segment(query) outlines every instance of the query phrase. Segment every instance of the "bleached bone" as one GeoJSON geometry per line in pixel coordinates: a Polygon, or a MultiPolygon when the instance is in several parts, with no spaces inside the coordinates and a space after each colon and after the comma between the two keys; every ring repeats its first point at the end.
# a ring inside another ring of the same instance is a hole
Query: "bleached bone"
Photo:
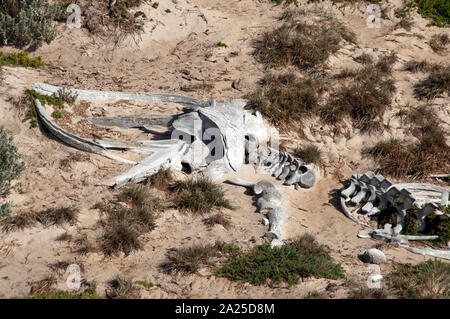
{"type": "MultiPolygon", "coordinates": [[[[70,90],[77,95],[77,100],[92,101],[107,101],[122,100],[144,102],[170,102],[192,107],[199,107],[210,106],[210,102],[175,94],[153,93],[129,93],[109,91],[88,90],[72,89],[70,90]]],[[[51,85],[42,83],[35,83],[33,86],[33,90],[43,95],[51,96],[58,93],[61,87],[51,85]]]]}
{"type": "Polygon", "coordinates": [[[165,149],[154,152],[153,154],[139,162],[138,164],[115,178],[114,188],[119,188],[129,183],[137,183],[144,180],[149,176],[157,172],[162,167],[166,165],[169,167],[175,167],[181,164],[182,158],[189,145],[181,141],[178,143],[165,149]]]}
{"type": "MultiPolygon", "coordinates": [[[[79,149],[96,153],[128,163],[135,163],[106,152],[109,148],[149,155],[146,159],[141,160],[136,167],[116,177],[115,187],[120,187],[127,183],[140,181],[156,170],[157,166],[167,165],[179,169],[187,164],[193,169],[207,165],[202,174],[214,180],[233,170],[238,172],[247,155],[247,160],[252,163],[268,165],[275,177],[282,179],[291,178],[291,185],[297,184],[308,189],[315,183],[314,165],[305,165],[289,154],[279,152],[270,148],[259,146],[267,144],[267,130],[260,112],[252,114],[244,110],[247,101],[239,99],[228,100],[218,104],[213,100],[205,101],[174,94],[152,93],[125,93],[121,92],[72,89],[78,100],[103,101],[122,100],[130,100],[144,102],[166,102],[177,103],[188,107],[183,114],[167,115],[152,114],[86,119],[97,126],[117,126],[123,128],[140,128],[150,132],[163,133],[154,131],[152,127],[165,127],[172,131],[172,139],[178,138],[187,145],[183,149],[174,147],[179,143],[168,139],[164,141],[146,141],[128,142],[101,140],[97,143],[86,140],[62,130],[42,112],[37,112],[39,116],[52,133],[70,145],[79,149]],[[255,151],[245,144],[245,139],[255,141],[255,151]],[[204,158],[203,146],[206,144],[210,153],[204,158]],[[293,162],[295,169],[290,166],[293,162]],[[212,153],[213,148],[216,152],[212,153]]],[[[32,88],[43,95],[56,95],[61,87],[36,82],[32,88]]]]}
{"type": "MultiPolygon", "coordinates": [[[[398,210],[397,219],[397,223],[403,225],[407,211],[415,207],[414,212],[417,217],[417,230],[420,232],[425,230],[425,218],[433,212],[437,208],[436,203],[443,203],[443,198],[448,198],[448,189],[430,184],[416,183],[412,183],[394,184],[381,175],[375,175],[373,172],[369,171],[364,174],[357,174],[353,175],[348,185],[341,190],[341,206],[345,215],[354,221],[360,223],[354,214],[350,212],[346,205],[349,201],[355,204],[359,204],[363,198],[368,196],[368,202],[361,208],[361,212],[366,213],[368,217],[379,213],[384,206],[393,205],[398,210]]],[[[421,235],[420,239],[425,239],[421,235]]],[[[411,241],[413,237],[408,237],[411,241]]]]}
{"type": "Polygon", "coordinates": [[[385,224],[383,229],[375,229],[371,234],[373,238],[380,239],[386,239],[389,241],[394,242],[405,243],[411,240],[434,240],[439,237],[434,235],[432,236],[426,236],[404,235],[400,234],[403,225],[399,224],[395,227],[393,227],[389,224],[385,224]]]}
{"type": "Polygon", "coordinates": [[[450,249],[442,249],[422,248],[418,248],[410,247],[405,245],[401,245],[399,246],[411,252],[418,254],[424,255],[428,255],[439,258],[450,260],[450,249]]]}
{"type": "Polygon", "coordinates": [[[135,162],[128,160],[107,152],[105,148],[99,144],[82,138],[72,134],[66,131],[53,122],[47,115],[40,102],[37,98],[35,101],[35,106],[38,116],[40,120],[43,124],[54,136],[58,138],[65,143],[73,147],[82,151],[99,154],[108,158],[124,163],[131,164],[135,164],[135,162]]]}
{"type": "Polygon", "coordinates": [[[86,118],[86,120],[97,126],[102,127],[109,127],[132,128],[140,128],[154,126],[163,126],[168,127],[170,122],[178,116],[174,115],[150,114],[148,115],[138,115],[115,117],[106,117],[86,118]]]}
{"type": "Polygon", "coordinates": [[[265,233],[265,237],[273,238],[272,239],[271,247],[282,246],[281,235],[282,229],[287,219],[289,218],[290,214],[281,207],[282,194],[273,184],[268,181],[264,180],[254,183],[239,179],[231,179],[224,181],[227,183],[253,189],[254,195],[259,195],[257,202],[258,212],[267,212],[267,215],[270,225],[269,231],[265,233]]]}
{"type": "Polygon", "coordinates": [[[268,214],[268,218],[270,222],[270,227],[269,231],[265,234],[265,237],[267,237],[280,240],[281,238],[281,232],[284,225],[288,218],[289,218],[290,214],[282,208],[281,207],[277,207],[275,208],[270,210],[268,214]]]}

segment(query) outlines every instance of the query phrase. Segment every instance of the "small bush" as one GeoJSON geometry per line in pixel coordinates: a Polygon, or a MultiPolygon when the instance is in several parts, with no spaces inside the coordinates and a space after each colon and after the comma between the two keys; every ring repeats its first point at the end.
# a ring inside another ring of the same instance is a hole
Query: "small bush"
{"type": "Polygon", "coordinates": [[[383,288],[360,288],[352,290],[351,290],[347,299],[386,299],[390,296],[390,292],[387,289],[383,288]]]}
{"type": "Polygon", "coordinates": [[[404,70],[407,71],[414,73],[421,72],[427,72],[432,70],[435,66],[425,60],[418,61],[414,60],[413,60],[406,62],[404,70]]]}
{"type": "Polygon", "coordinates": [[[4,54],[0,52],[0,71],[2,66],[18,66],[27,67],[38,68],[44,65],[45,64],[41,56],[37,56],[39,57],[33,59],[28,56],[28,53],[24,52],[10,54],[8,55],[4,55],[4,54]]]}
{"type": "Polygon", "coordinates": [[[287,282],[290,286],[298,283],[300,277],[304,278],[312,276],[319,278],[339,279],[344,276],[342,266],[334,264],[328,254],[323,247],[317,244],[311,235],[299,238],[293,242],[280,247],[271,248],[269,243],[253,247],[249,252],[237,256],[226,262],[220,267],[216,269],[216,274],[234,281],[249,282],[255,285],[278,284],[282,282],[287,282]]]}
{"type": "Polygon", "coordinates": [[[228,48],[228,45],[222,42],[218,42],[216,45],[217,47],[228,48]]]}
{"type": "Polygon", "coordinates": [[[363,153],[372,156],[379,165],[378,172],[395,177],[402,177],[409,176],[417,178],[426,176],[435,173],[448,171],[450,164],[450,160],[448,156],[450,148],[446,143],[445,137],[445,133],[441,127],[431,118],[421,117],[428,121],[420,129],[418,137],[419,144],[409,143],[396,139],[391,139],[379,142],[374,146],[363,151],[363,153]]]}
{"type": "MultiPolygon", "coordinates": [[[[434,211],[431,215],[427,216],[425,220],[426,224],[425,234],[433,235],[437,235],[439,237],[433,241],[433,245],[437,245],[442,247],[447,248],[447,242],[450,241],[450,219],[448,218],[436,215],[434,211]]],[[[446,208],[440,208],[440,210],[448,214],[449,206],[446,208]]]]}
{"type": "Polygon", "coordinates": [[[167,191],[170,185],[174,180],[173,174],[170,168],[160,168],[157,173],[151,175],[146,182],[160,190],[165,191],[167,191]]]}
{"type": "Polygon", "coordinates": [[[107,292],[107,297],[111,299],[123,299],[128,297],[130,293],[134,290],[133,283],[134,282],[130,279],[119,276],[118,276],[111,280],[110,280],[108,284],[109,284],[110,288],[107,292]]]}
{"type": "Polygon", "coordinates": [[[271,2],[275,3],[277,6],[282,4],[283,2],[285,6],[289,6],[291,4],[296,4],[294,5],[298,6],[298,1],[296,0],[271,0],[271,2]]]}
{"type": "Polygon", "coordinates": [[[397,210],[394,206],[390,205],[388,207],[382,208],[380,213],[376,215],[377,222],[379,228],[383,228],[385,224],[390,224],[394,227],[396,226],[397,222],[397,218],[398,212],[397,210]]]}
{"type": "Polygon", "coordinates": [[[0,219],[5,216],[9,216],[12,212],[12,206],[11,202],[8,202],[0,206],[0,219]]]}
{"type": "Polygon", "coordinates": [[[433,51],[437,53],[441,53],[445,51],[446,50],[446,46],[450,43],[450,39],[447,33],[444,34],[439,34],[433,35],[429,43],[429,44],[433,51]]]}
{"type": "Polygon", "coordinates": [[[248,100],[247,107],[258,111],[275,124],[287,123],[295,121],[300,121],[309,116],[317,112],[319,107],[318,100],[318,93],[320,89],[320,84],[316,80],[300,78],[292,73],[277,75],[267,75],[259,82],[262,88],[246,96],[248,100]]]}
{"type": "Polygon", "coordinates": [[[206,218],[203,220],[204,224],[210,227],[211,227],[217,224],[221,225],[226,229],[228,229],[231,225],[231,223],[228,218],[226,218],[222,213],[218,213],[214,215],[206,218]]]}
{"type": "Polygon", "coordinates": [[[51,291],[43,293],[39,293],[26,298],[27,299],[104,299],[98,295],[95,287],[94,287],[80,293],[73,293],[65,291],[51,291]]]}
{"type": "Polygon", "coordinates": [[[36,214],[36,220],[45,226],[60,225],[67,223],[71,225],[75,224],[78,220],[79,210],[75,208],[69,207],[61,207],[56,209],[52,208],[40,212],[36,214]]]}
{"type": "Polygon", "coordinates": [[[74,92],[68,87],[63,87],[59,89],[58,90],[53,96],[54,97],[57,99],[61,100],[64,102],[70,104],[68,105],[73,105],[75,102],[78,96],[78,94],[74,92]]]}
{"type": "Polygon", "coordinates": [[[355,44],[355,35],[340,23],[329,17],[323,19],[320,24],[313,25],[291,19],[291,21],[276,29],[270,32],[265,32],[260,40],[256,41],[254,55],[261,62],[271,67],[293,65],[301,69],[306,69],[321,66],[328,58],[332,54],[339,50],[341,41],[345,40],[355,44]]]}
{"type": "Polygon", "coordinates": [[[56,119],[61,119],[62,117],[62,113],[58,110],[54,110],[56,111],[52,112],[51,116],[56,119]]]}
{"type": "Polygon", "coordinates": [[[401,298],[411,298],[415,299],[420,298],[446,299],[450,298],[450,264],[441,261],[428,259],[430,260],[418,264],[414,266],[410,264],[403,264],[397,267],[387,278],[387,285],[394,290],[397,295],[401,298]]]}
{"type": "MultiPolygon", "coordinates": [[[[3,126],[0,126],[0,196],[6,195],[13,189],[18,186],[18,184],[14,185],[12,184],[13,180],[19,178],[22,173],[26,168],[25,163],[20,161],[21,156],[18,151],[18,150],[13,141],[13,137],[8,135],[6,131],[3,126]]],[[[5,211],[7,206],[4,206],[5,211]]]]}
{"type": "Polygon", "coordinates": [[[141,208],[130,209],[122,208],[123,209],[114,208],[107,211],[108,216],[105,223],[106,223],[104,233],[101,239],[102,250],[108,255],[112,255],[121,251],[128,255],[134,250],[138,250],[142,248],[142,244],[138,238],[142,234],[138,231],[144,231],[145,228],[148,232],[149,231],[155,228],[154,220],[154,216],[149,212],[141,208]]]}
{"type": "Polygon", "coordinates": [[[55,4],[50,4],[48,0],[22,0],[18,1],[10,0],[0,2],[0,45],[12,45],[21,48],[29,45],[33,48],[39,48],[45,41],[48,45],[56,36],[56,28],[53,21],[61,18],[64,14],[59,6],[55,4]]]}
{"type": "Polygon", "coordinates": [[[430,18],[433,21],[432,24],[440,27],[444,27],[450,25],[450,3],[446,0],[414,0],[419,14],[426,18],[430,18]]]}
{"type": "Polygon", "coordinates": [[[221,186],[205,178],[196,179],[180,180],[176,181],[173,187],[173,191],[176,193],[175,198],[175,203],[176,207],[182,210],[198,214],[205,214],[217,209],[224,208],[232,209],[234,208],[231,204],[228,199],[225,198],[225,192],[221,186]]]}
{"type": "Polygon", "coordinates": [[[298,148],[294,150],[293,155],[301,160],[306,163],[312,163],[318,165],[323,165],[323,157],[322,152],[317,146],[312,144],[308,144],[308,145],[298,147],[298,148]]]}
{"type": "Polygon", "coordinates": [[[209,263],[211,258],[218,255],[217,248],[213,245],[200,245],[202,244],[189,247],[185,247],[183,248],[170,250],[167,255],[168,260],[166,263],[162,264],[162,268],[169,273],[177,272],[186,273],[197,273],[201,266],[209,263]]]}
{"type": "Polygon", "coordinates": [[[117,196],[118,200],[128,204],[132,207],[125,207],[118,205],[96,205],[102,212],[106,214],[106,219],[101,222],[104,228],[104,232],[100,240],[103,252],[108,255],[112,255],[121,251],[128,255],[134,250],[140,250],[143,246],[138,236],[149,232],[156,228],[156,217],[153,213],[161,209],[161,203],[159,199],[153,196],[145,186],[139,185],[132,185],[125,189],[117,196]]]}
{"type": "Polygon", "coordinates": [[[363,68],[356,71],[352,74],[352,80],[349,85],[345,85],[336,90],[331,96],[326,105],[321,110],[321,116],[324,121],[331,124],[340,122],[346,116],[351,117],[356,125],[361,129],[366,131],[382,129],[382,118],[386,110],[391,104],[393,95],[396,89],[391,76],[392,67],[396,60],[395,55],[381,57],[378,62],[374,64],[365,64],[363,68]]]}
{"type": "Polygon", "coordinates": [[[20,213],[18,214],[13,214],[5,216],[1,221],[2,227],[2,231],[7,233],[13,231],[22,230],[26,228],[33,227],[36,223],[36,219],[34,214],[30,213],[20,213]]]}
{"type": "Polygon", "coordinates": [[[415,94],[417,98],[422,99],[427,99],[429,100],[443,95],[444,94],[450,95],[450,64],[442,68],[434,68],[430,73],[427,78],[422,81],[415,86],[415,94]]]}

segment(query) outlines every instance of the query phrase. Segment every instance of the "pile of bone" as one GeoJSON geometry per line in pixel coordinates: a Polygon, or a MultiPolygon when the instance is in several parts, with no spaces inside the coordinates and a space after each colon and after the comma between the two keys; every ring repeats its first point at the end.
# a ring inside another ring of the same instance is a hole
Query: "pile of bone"
{"type": "MultiPolygon", "coordinates": [[[[405,218],[408,211],[412,211],[417,219],[417,232],[424,232],[426,228],[426,217],[433,213],[442,221],[450,219],[450,215],[439,210],[438,203],[444,207],[448,205],[449,189],[430,184],[418,183],[412,183],[394,184],[386,178],[381,175],[377,175],[370,171],[363,174],[354,174],[347,185],[340,191],[340,196],[341,208],[346,216],[359,224],[369,227],[367,223],[370,217],[381,213],[382,209],[391,206],[397,209],[397,213],[396,227],[394,227],[390,224],[385,224],[383,229],[375,229],[370,233],[357,235],[361,238],[370,238],[383,239],[398,244],[406,243],[411,240],[433,240],[438,238],[438,236],[412,235],[403,235],[401,232],[405,225],[405,218]],[[351,212],[347,204],[352,204],[354,208],[351,212]],[[362,222],[358,217],[360,216],[364,217],[362,222]]],[[[423,250],[402,246],[411,251],[430,255],[448,259],[450,256],[450,251],[445,249],[429,249],[423,250]]]]}
{"type": "Polygon", "coordinates": [[[256,203],[259,213],[266,214],[269,225],[269,230],[263,236],[272,239],[271,244],[272,247],[281,246],[284,244],[281,238],[282,229],[290,214],[281,207],[282,195],[280,191],[271,182],[264,180],[254,184],[249,182],[238,179],[234,179],[225,181],[228,183],[253,189],[254,194],[258,196],[256,203]]]}
{"type": "Polygon", "coordinates": [[[255,140],[252,141],[248,140],[245,147],[246,155],[246,162],[250,164],[255,164],[259,168],[264,167],[265,171],[280,180],[284,180],[284,185],[297,185],[303,188],[310,188],[316,183],[316,175],[314,169],[314,164],[308,164],[296,158],[292,155],[286,152],[279,152],[273,149],[257,144],[255,140]]]}
{"type": "Polygon", "coordinates": [[[446,207],[448,203],[449,189],[430,184],[416,183],[394,184],[386,178],[381,175],[377,175],[370,171],[363,174],[357,174],[353,175],[348,184],[340,191],[341,199],[341,206],[346,216],[358,223],[366,225],[356,217],[354,213],[349,210],[347,203],[355,205],[357,210],[365,217],[365,221],[368,221],[368,217],[379,214],[383,208],[390,206],[396,207],[398,212],[397,217],[397,224],[404,226],[404,221],[407,211],[414,208],[414,213],[418,219],[417,231],[422,232],[425,230],[425,218],[434,212],[444,218],[449,216],[438,210],[438,203],[446,207]],[[365,201],[364,205],[360,204],[365,201]]]}

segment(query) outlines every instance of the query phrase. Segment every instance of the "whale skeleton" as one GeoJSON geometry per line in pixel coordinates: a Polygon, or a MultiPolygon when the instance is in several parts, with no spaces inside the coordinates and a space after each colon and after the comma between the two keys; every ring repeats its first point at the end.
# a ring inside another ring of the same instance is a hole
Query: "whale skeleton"
{"type": "MultiPolygon", "coordinates": [[[[204,168],[199,174],[214,180],[221,178],[226,173],[239,170],[244,162],[265,168],[276,178],[284,180],[284,184],[310,188],[316,183],[315,165],[305,163],[286,152],[279,152],[267,146],[268,136],[261,114],[257,112],[253,114],[245,110],[246,101],[241,99],[226,100],[218,105],[214,99],[206,101],[180,95],[159,93],[132,93],[71,89],[77,100],[92,101],[109,101],[122,100],[144,102],[167,102],[180,104],[184,107],[183,114],[164,115],[156,114],[109,117],[83,118],[98,127],[139,128],[147,132],[163,128],[168,129],[171,134],[170,138],[163,140],[145,140],[130,142],[107,140],[90,141],[75,135],[58,126],[48,115],[37,98],[35,102],[38,119],[51,133],[65,143],[79,150],[98,154],[117,161],[136,165],[117,176],[110,182],[104,182],[99,184],[118,188],[128,184],[140,182],[156,172],[162,167],[168,167],[179,170],[187,166],[191,170],[204,168]],[[137,163],[113,154],[112,150],[128,151],[148,156],[137,163]]],[[[57,96],[62,88],[44,83],[34,83],[33,90],[44,95],[57,96]]]]}

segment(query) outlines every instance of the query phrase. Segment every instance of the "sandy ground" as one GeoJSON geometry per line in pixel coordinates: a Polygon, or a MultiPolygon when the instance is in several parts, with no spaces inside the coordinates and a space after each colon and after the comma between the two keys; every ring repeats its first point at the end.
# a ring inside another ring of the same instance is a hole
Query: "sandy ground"
{"type": "MultiPolygon", "coordinates": [[[[85,29],[70,29],[62,24],[56,40],[34,52],[32,56],[41,55],[48,64],[40,70],[4,67],[3,80],[0,85],[0,122],[13,136],[27,167],[20,180],[22,185],[6,199],[14,201],[16,212],[36,211],[61,205],[79,207],[81,214],[77,226],[38,228],[0,234],[0,298],[29,295],[31,283],[44,278],[51,273],[49,265],[59,261],[68,261],[83,265],[82,278],[97,284],[98,290],[103,295],[108,280],[117,275],[153,282],[156,286],[149,289],[140,288],[138,296],[145,298],[301,298],[309,292],[322,291],[331,286],[338,287],[326,290],[330,298],[344,298],[348,290],[343,284],[343,280],[307,279],[292,287],[267,288],[235,283],[213,276],[209,269],[202,269],[198,275],[167,275],[159,269],[168,249],[220,240],[233,241],[243,246],[250,246],[253,235],[259,244],[266,229],[244,188],[224,184],[228,197],[239,209],[225,212],[231,219],[233,226],[227,230],[220,225],[210,229],[202,223],[202,219],[172,210],[162,213],[157,220],[158,228],[143,237],[144,249],[127,256],[106,257],[100,253],[76,254],[71,244],[54,240],[66,231],[74,235],[85,234],[94,242],[102,230],[98,229],[99,212],[92,206],[99,201],[112,199],[116,191],[95,185],[100,181],[116,175],[130,167],[92,154],[64,166],[60,162],[78,151],[63,144],[39,128],[30,129],[28,123],[22,123],[24,113],[13,105],[11,98],[18,98],[37,81],[86,89],[118,90],[133,92],[158,92],[177,93],[205,99],[212,98],[219,100],[241,97],[256,87],[257,80],[267,72],[252,56],[252,41],[265,31],[280,24],[278,18],[283,10],[265,1],[178,0],[174,1],[160,1],[160,10],[154,10],[148,4],[141,8],[153,22],[147,24],[139,42],[130,39],[114,47],[105,39],[94,37],[85,29]],[[208,82],[214,86],[210,91],[190,87],[208,82]],[[228,48],[217,48],[218,41],[226,43],[228,48]],[[239,83],[236,89],[231,87],[233,82],[239,83]],[[172,13],[164,13],[168,7],[172,13]]],[[[369,136],[348,126],[344,135],[336,135],[313,119],[304,126],[304,135],[308,141],[318,144],[324,152],[326,165],[316,185],[310,190],[283,190],[283,205],[291,214],[283,234],[285,240],[307,232],[313,233],[319,241],[331,248],[333,258],[345,268],[348,277],[365,286],[366,266],[356,257],[379,242],[368,239],[359,239],[355,236],[362,228],[346,218],[337,208],[332,192],[342,187],[341,182],[356,172],[363,172],[373,167],[373,163],[361,157],[360,150],[383,136],[406,136],[399,122],[394,116],[400,106],[417,103],[413,96],[413,85],[424,75],[401,71],[405,62],[414,59],[439,63],[448,61],[448,55],[436,55],[427,44],[431,35],[449,30],[426,26],[427,21],[416,15],[411,31],[393,28],[398,21],[392,13],[398,1],[388,5],[386,13],[390,20],[383,20],[380,29],[367,29],[364,5],[341,8],[325,3],[308,5],[301,0],[301,8],[311,12],[319,8],[342,20],[358,36],[358,44],[344,47],[328,60],[329,68],[338,70],[354,65],[353,58],[364,52],[396,52],[399,58],[393,69],[397,88],[393,109],[386,113],[385,122],[389,127],[381,134],[369,136]]],[[[158,113],[172,114],[179,111],[175,106],[162,104],[144,105],[125,103],[107,103],[103,105],[92,104],[82,109],[76,106],[66,114],[92,115],[104,106],[107,115],[158,113]]],[[[380,268],[386,274],[396,263],[419,262],[428,259],[399,248],[383,248],[389,262],[380,268]]],[[[444,128],[449,132],[450,118],[449,98],[439,98],[430,102],[444,122],[444,128]]],[[[119,130],[97,131],[86,130],[70,121],[67,125],[76,133],[91,138],[100,132],[102,137],[117,138],[122,136],[119,130]]],[[[271,176],[256,174],[252,167],[245,165],[241,171],[224,177],[238,177],[251,181],[266,179],[276,182],[271,176]]],[[[280,137],[292,148],[305,142],[305,138],[286,132],[280,137]]],[[[58,288],[65,289],[66,274],[58,273],[58,288]]],[[[127,137],[131,139],[146,137],[140,132],[134,131],[127,137]]]]}

